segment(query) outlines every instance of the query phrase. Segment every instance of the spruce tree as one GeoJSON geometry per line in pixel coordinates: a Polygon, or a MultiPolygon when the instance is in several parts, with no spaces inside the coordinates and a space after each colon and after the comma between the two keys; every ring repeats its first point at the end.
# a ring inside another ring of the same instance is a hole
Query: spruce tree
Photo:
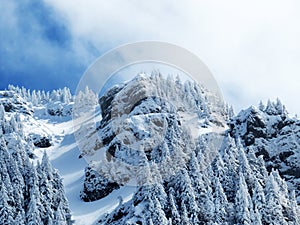
{"type": "Polygon", "coordinates": [[[175,202],[173,194],[174,192],[173,188],[172,187],[169,191],[169,208],[168,208],[170,211],[169,216],[172,220],[172,224],[175,225],[180,225],[181,223],[181,221],[180,214],[179,214],[176,202],[175,202]]]}
{"type": "Polygon", "coordinates": [[[259,110],[263,112],[265,109],[265,107],[262,101],[260,101],[259,104],[259,110]]]}
{"type": "Polygon", "coordinates": [[[219,224],[224,223],[228,220],[228,202],[222,186],[220,182],[218,177],[217,176],[214,180],[214,190],[215,190],[213,194],[214,205],[210,206],[214,208],[214,216],[212,221],[219,224]]]}
{"type": "Polygon", "coordinates": [[[7,193],[7,189],[2,181],[1,180],[0,193],[0,218],[1,224],[13,225],[14,224],[13,217],[13,211],[12,207],[8,204],[9,202],[9,198],[7,193]]]}
{"type": "Polygon", "coordinates": [[[153,203],[153,208],[154,206],[151,218],[154,224],[167,225],[168,225],[168,221],[167,219],[160,203],[156,197],[157,196],[154,196],[153,203]]]}
{"type": "Polygon", "coordinates": [[[192,187],[191,181],[186,170],[187,169],[181,169],[178,173],[173,182],[174,182],[172,186],[173,186],[176,194],[176,198],[180,199],[181,203],[185,203],[184,204],[189,213],[197,215],[199,213],[199,209],[197,205],[195,197],[195,193],[192,187]]]}
{"type": "Polygon", "coordinates": [[[280,192],[278,184],[275,180],[273,174],[274,173],[271,173],[268,178],[265,189],[265,192],[266,202],[263,217],[263,223],[268,224],[280,224],[285,225],[287,224],[284,218],[283,213],[283,209],[280,200],[280,192]]]}
{"type": "Polygon", "coordinates": [[[191,158],[189,164],[189,171],[192,187],[194,191],[195,195],[195,199],[198,207],[199,208],[198,217],[199,221],[204,223],[212,220],[212,219],[214,212],[212,191],[210,179],[207,174],[200,170],[200,167],[195,152],[192,152],[191,158]]]}
{"type": "Polygon", "coordinates": [[[65,214],[63,206],[61,206],[60,202],[57,208],[57,209],[54,214],[54,218],[52,222],[53,224],[54,225],[68,225],[67,220],[66,222],[65,214]]]}
{"type": "Polygon", "coordinates": [[[43,172],[48,180],[51,181],[53,178],[53,169],[50,162],[49,158],[45,150],[43,153],[43,155],[41,165],[41,172],[43,172]]]}
{"type": "Polygon", "coordinates": [[[188,214],[188,211],[186,207],[184,202],[181,203],[182,208],[181,211],[181,224],[184,225],[192,225],[190,222],[188,214]]]}
{"type": "Polygon", "coordinates": [[[252,199],[254,207],[261,213],[263,212],[266,202],[264,191],[263,187],[261,185],[257,179],[255,177],[252,199]]]}
{"type": "Polygon", "coordinates": [[[0,105],[0,122],[4,120],[5,110],[3,105],[1,103],[0,105]]]}
{"type": "Polygon", "coordinates": [[[257,208],[256,206],[253,211],[252,209],[251,218],[251,224],[256,225],[263,225],[262,220],[262,216],[258,209],[257,208]]]}
{"type": "Polygon", "coordinates": [[[62,182],[62,180],[57,170],[54,170],[53,173],[53,206],[61,205],[60,206],[61,210],[64,214],[67,224],[72,224],[71,213],[69,207],[69,205],[64,192],[64,188],[62,182]]]}
{"type": "Polygon", "coordinates": [[[236,220],[236,223],[240,225],[250,225],[251,223],[251,200],[246,183],[244,177],[242,173],[239,174],[240,178],[238,188],[235,199],[236,220]]]}
{"type": "Polygon", "coordinates": [[[295,195],[295,191],[293,190],[291,194],[290,201],[289,200],[290,204],[290,210],[289,217],[292,224],[296,225],[300,225],[300,209],[298,205],[297,204],[296,196],[295,195]]]}
{"type": "Polygon", "coordinates": [[[39,212],[37,204],[35,195],[33,194],[32,193],[30,200],[28,208],[26,215],[26,224],[31,225],[38,225],[42,224],[42,221],[40,217],[40,212],[39,212]]]}
{"type": "Polygon", "coordinates": [[[25,225],[26,219],[24,213],[25,212],[19,212],[14,220],[14,223],[12,224],[17,225],[25,225]]]}

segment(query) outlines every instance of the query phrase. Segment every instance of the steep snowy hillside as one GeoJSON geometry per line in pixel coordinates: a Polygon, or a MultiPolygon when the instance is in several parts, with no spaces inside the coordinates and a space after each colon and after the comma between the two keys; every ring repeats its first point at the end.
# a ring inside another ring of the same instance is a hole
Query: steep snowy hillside
{"type": "MultiPolygon", "coordinates": [[[[125,201],[131,198],[135,188],[125,187],[116,191],[106,198],[92,203],[86,203],[81,200],[79,196],[83,186],[85,167],[88,165],[84,159],[79,159],[80,152],[78,148],[73,134],[75,129],[71,114],[74,103],[74,98],[70,93],[69,89],[57,90],[48,93],[37,91],[30,92],[23,88],[21,89],[16,87],[10,86],[8,91],[1,91],[0,96],[1,107],[5,119],[1,120],[4,134],[0,133],[5,139],[9,148],[12,152],[17,151],[22,155],[27,154],[26,162],[30,164],[33,169],[36,164],[37,175],[39,178],[44,164],[52,168],[54,175],[49,177],[48,182],[56,184],[56,176],[59,177],[58,184],[53,187],[48,185],[46,189],[42,186],[43,191],[56,192],[64,195],[58,198],[56,193],[53,198],[61,199],[62,206],[50,200],[47,201],[55,210],[40,208],[43,213],[39,213],[43,222],[37,222],[32,224],[56,224],[63,225],[65,216],[69,225],[73,220],[75,225],[86,225],[93,224],[102,215],[114,209],[119,204],[119,195],[125,201]],[[56,213],[56,207],[66,207],[63,212],[56,213]],[[45,213],[49,216],[49,220],[44,218],[45,213]],[[43,161],[39,167],[39,161],[43,161]]],[[[97,100],[94,94],[87,89],[85,93],[81,93],[79,97],[84,99],[89,105],[97,106],[97,100]]],[[[21,205],[15,205],[11,208],[18,207],[26,210],[27,206],[23,204],[21,205]]],[[[36,193],[37,199],[43,199],[43,193],[36,193]]],[[[18,218],[22,216],[16,218],[23,221],[21,224],[28,224],[27,219],[18,218]]],[[[85,118],[92,119],[93,114],[89,115],[85,114],[85,118]]],[[[30,169],[23,170],[23,164],[19,164],[24,173],[30,169]]],[[[7,169],[1,174],[7,177],[7,169]]],[[[5,161],[6,167],[11,167],[10,164],[5,161]]],[[[1,155],[0,159],[6,157],[1,155]]],[[[15,221],[13,224],[19,224],[15,221]]],[[[27,217],[26,211],[24,216],[27,217]]],[[[32,171],[28,176],[31,176],[32,171]]]]}
{"type": "Polygon", "coordinates": [[[57,170],[53,169],[50,163],[46,152],[42,154],[41,159],[34,164],[35,154],[35,146],[42,147],[47,147],[49,143],[48,137],[37,135],[32,136],[26,133],[25,122],[35,114],[31,104],[19,94],[16,90],[12,90],[0,92],[0,190],[0,224],[12,224],[16,225],[29,224],[72,224],[71,214],[64,190],[61,178],[57,170]]]}

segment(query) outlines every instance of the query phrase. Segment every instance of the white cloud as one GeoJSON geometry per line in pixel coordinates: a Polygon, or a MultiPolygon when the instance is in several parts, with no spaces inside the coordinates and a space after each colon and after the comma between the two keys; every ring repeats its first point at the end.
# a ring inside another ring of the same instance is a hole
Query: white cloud
{"type": "Polygon", "coordinates": [[[286,104],[289,111],[293,113],[300,113],[300,104],[298,104],[298,96],[300,96],[300,66],[299,62],[300,56],[300,6],[298,0],[267,0],[261,1],[257,0],[247,1],[233,0],[219,1],[215,0],[207,1],[190,0],[186,1],[157,0],[151,1],[125,0],[89,0],[85,1],[79,0],[45,0],[52,5],[70,21],[72,31],[75,36],[90,41],[102,52],[121,44],[128,42],[146,40],[160,40],[177,44],[190,50],[199,56],[209,67],[218,81],[227,101],[233,104],[237,110],[252,104],[257,104],[260,99],[266,100],[278,97],[286,104]]]}

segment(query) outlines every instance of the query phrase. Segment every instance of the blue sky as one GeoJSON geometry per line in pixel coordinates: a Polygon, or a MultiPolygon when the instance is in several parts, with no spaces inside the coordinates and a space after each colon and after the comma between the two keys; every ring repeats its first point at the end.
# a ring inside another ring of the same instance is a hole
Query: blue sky
{"type": "Polygon", "coordinates": [[[44,89],[48,90],[68,86],[74,91],[82,74],[95,59],[105,52],[119,45],[129,42],[148,40],[156,40],[169,42],[183,47],[195,53],[210,69],[218,82],[226,101],[233,105],[236,111],[263,100],[280,98],[292,114],[300,113],[300,106],[298,99],[300,95],[300,67],[299,63],[300,55],[300,2],[296,0],[244,0],[187,0],[183,1],[159,0],[148,1],[130,0],[21,0],[1,0],[0,7],[0,89],[5,88],[9,84],[23,85],[31,89],[44,89]]]}
{"type": "Polygon", "coordinates": [[[75,39],[69,29],[68,21],[62,16],[51,6],[40,0],[2,0],[0,4],[0,13],[2,18],[0,24],[0,76],[1,78],[0,89],[6,88],[8,84],[12,84],[26,87],[32,89],[44,89],[49,90],[56,88],[67,86],[74,90],[79,79],[86,68],[99,54],[96,48],[86,43],[79,43],[85,51],[89,51],[89,58],[85,58],[85,54],[76,49],[74,43],[80,41],[75,39]]]}

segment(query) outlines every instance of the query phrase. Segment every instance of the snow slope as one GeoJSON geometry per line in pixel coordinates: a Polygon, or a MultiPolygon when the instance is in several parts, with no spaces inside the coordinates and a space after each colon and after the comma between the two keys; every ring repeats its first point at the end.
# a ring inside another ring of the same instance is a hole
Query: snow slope
{"type": "Polygon", "coordinates": [[[59,172],[63,179],[66,195],[69,202],[72,215],[76,225],[87,225],[94,224],[100,216],[113,210],[119,203],[119,197],[120,195],[125,202],[130,200],[135,190],[135,187],[126,186],[114,191],[112,194],[100,200],[92,202],[83,202],[80,198],[80,191],[82,190],[82,186],[84,182],[84,171],[87,164],[83,158],[79,159],[80,153],[73,134],[74,131],[72,118],[70,117],[45,116],[40,113],[43,110],[37,109],[35,111],[34,118],[31,117],[23,118],[24,122],[24,130],[27,135],[34,134],[51,137],[52,146],[46,149],[36,148],[34,152],[37,156],[37,160],[41,160],[44,150],[46,150],[52,164],[59,172]]]}

